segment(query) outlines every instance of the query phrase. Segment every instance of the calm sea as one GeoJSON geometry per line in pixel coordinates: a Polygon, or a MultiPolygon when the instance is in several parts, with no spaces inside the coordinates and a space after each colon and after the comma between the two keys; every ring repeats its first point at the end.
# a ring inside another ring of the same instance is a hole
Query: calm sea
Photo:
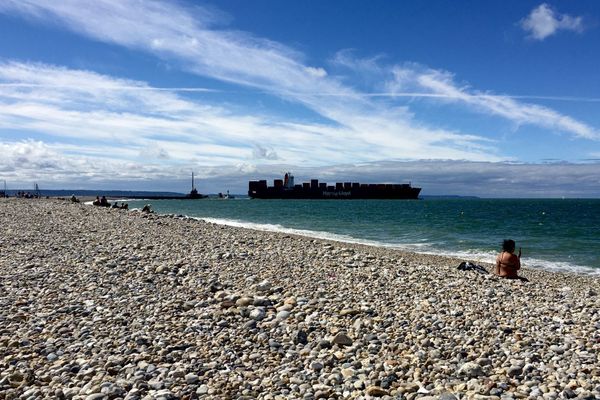
{"type": "Polygon", "coordinates": [[[225,200],[215,198],[191,201],[172,200],[130,201],[130,209],[150,202],[154,211],[163,214],[181,214],[217,223],[271,231],[278,231],[348,242],[361,243],[427,253],[457,256],[461,258],[493,263],[503,238],[513,238],[523,250],[523,266],[586,273],[600,274],[600,199],[427,199],[414,201],[382,200],[252,200],[245,198],[225,200]]]}

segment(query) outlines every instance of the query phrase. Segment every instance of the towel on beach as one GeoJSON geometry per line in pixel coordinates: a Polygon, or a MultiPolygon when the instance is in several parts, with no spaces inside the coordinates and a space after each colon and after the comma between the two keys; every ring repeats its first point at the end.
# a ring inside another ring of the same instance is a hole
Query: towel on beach
{"type": "Polygon", "coordinates": [[[468,271],[472,270],[479,273],[483,274],[487,274],[488,272],[484,267],[470,262],[461,262],[457,269],[459,270],[468,271]]]}

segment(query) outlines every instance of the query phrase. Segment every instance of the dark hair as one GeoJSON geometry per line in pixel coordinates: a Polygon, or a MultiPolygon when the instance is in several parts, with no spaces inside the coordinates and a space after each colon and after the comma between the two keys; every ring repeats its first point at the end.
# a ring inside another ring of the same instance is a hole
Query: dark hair
{"type": "Polygon", "coordinates": [[[503,251],[512,252],[514,252],[516,245],[514,240],[509,239],[505,239],[503,242],[502,247],[503,251]]]}

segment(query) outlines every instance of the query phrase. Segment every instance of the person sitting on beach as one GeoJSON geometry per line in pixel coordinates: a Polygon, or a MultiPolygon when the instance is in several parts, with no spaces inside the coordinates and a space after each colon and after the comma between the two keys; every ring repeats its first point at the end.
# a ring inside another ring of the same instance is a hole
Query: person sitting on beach
{"type": "Polygon", "coordinates": [[[110,207],[110,205],[107,200],[105,196],[102,196],[101,200],[100,198],[100,205],[106,207],[110,207]]]}
{"type": "Polygon", "coordinates": [[[101,204],[99,196],[97,196],[95,200],[94,200],[92,204],[95,206],[100,206],[101,204]]]}
{"type": "Polygon", "coordinates": [[[497,256],[495,272],[498,276],[510,279],[518,279],[524,281],[528,281],[526,278],[518,276],[517,272],[521,267],[520,259],[521,257],[521,249],[519,248],[518,256],[514,254],[516,245],[514,240],[507,239],[503,241],[502,252],[497,256]]]}
{"type": "Polygon", "coordinates": [[[128,210],[128,204],[124,202],[123,202],[120,208],[123,209],[128,210]]]}
{"type": "Polygon", "coordinates": [[[148,204],[147,204],[142,208],[142,212],[147,213],[152,213],[151,206],[148,204]]]}

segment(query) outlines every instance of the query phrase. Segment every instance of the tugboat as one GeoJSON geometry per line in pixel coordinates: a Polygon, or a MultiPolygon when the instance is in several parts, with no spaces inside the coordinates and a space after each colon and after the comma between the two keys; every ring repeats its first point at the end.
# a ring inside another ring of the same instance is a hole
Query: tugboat
{"type": "Polygon", "coordinates": [[[195,187],[194,182],[194,174],[192,171],[192,188],[190,192],[185,198],[190,199],[199,199],[206,198],[209,196],[200,194],[195,187]]]}
{"type": "Polygon", "coordinates": [[[252,198],[267,199],[417,199],[422,188],[414,187],[409,183],[397,184],[379,183],[381,184],[363,184],[356,182],[339,182],[334,185],[329,185],[326,183],[320,182],[316,179],[300,184],[295,184],[293,175],[289,172],[285,174],[284,179],[275,179],[273,186],[268,186],[266,180],[250,181],[249,186],[248,196],[252,198]]]}
{"type": "Polygon", "coordinates": [[[223,200],[231,199],[235,199],[235,196],[230,194],[228,189],[227,192],[224,196],[223,193],[219,193],[218,195],[219,199],[225,199],[223,200]]]}

